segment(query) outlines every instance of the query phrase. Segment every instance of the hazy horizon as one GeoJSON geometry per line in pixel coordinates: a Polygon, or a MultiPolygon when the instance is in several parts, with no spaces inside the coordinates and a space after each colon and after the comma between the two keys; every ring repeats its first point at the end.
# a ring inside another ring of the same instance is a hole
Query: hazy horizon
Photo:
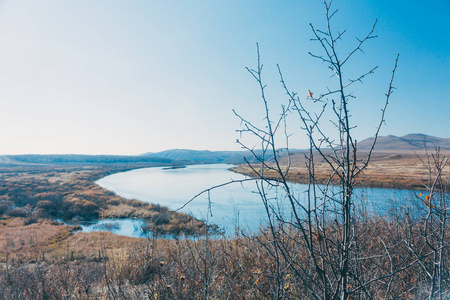
{"type": "MultiPolygon", "coordinates": [[[[130,156],[139,156],[147,154],[162,153],[160,152],[179,150],[184,151],[182,150],[191,151],[196,151],[203,152],[201,151],[220,152],[244,152],[249,150],[243,148],[239,149],[231,150],[216,149],[216,150],[207,149],[203,149],[181,148],[179,147],[177,148],[164,149],[160,151],[149,151],[141,153],[135,154],[118,154],[96,153],[50,153],[52,152],[46,153],[18,153],[14,154],[6,153],[0,155],[4,156],[13,155],[88,155],[86,156],[92,155],[97,156],[107,155],[130,156]]],[[[309,148],[294,148],[290,147],[289,150],[292,151],[307,151],[309,148]]],[[[410,133],[404,136],[411,135],[425,135],[422,133],[410,133]]],[[[450,139],[450,138],[446,137],[442,137],[430,136],[443,139],[450,139]]],[[[393,135],[387,135],[385,136],[379,136],[379,138],[390,136],[393,135]]],[[[368,137],[367,140],[369,140],[374,137],[368,137]]],[[[359,143],[367,139],[363,139],[362,141],[358,141],[359,143]]],[[[399,138],[404,137],[403,135],[399,138]]],[[[254,149],[257,151],[258,149],[254,149]]],[[[429,136],[431,135],[426,135],[429,136]]]]}
{"type": "MultiPolygon", "coordinates": [[[[310,23],[323,29],[324,17],[322,1],[231,1],[223,2],[201,1],[84,1],[50,0],[39,2],[28,0],[0,0],[0,134],[2,154],[82,154],[135,155],[172,149],[242,150],[236,142],[240,121],[233,115],[232,108],[248,119],[260,122],[263,117],[257,84],[244,68],[256,65],[256,42],[260,47],[271,112],[275,117],[286,98],[280,86],[276,65],[280,64],[287,84],[301,95],[311,89],[317,96],[331,84],[327,67],[308,55],[309,51],[317,53],[319,49],[312,39],[310,23]]],[[[450,10],[450,2],[438,0],[427,3],[418,0],[409,2],[380,0],[351,2],[334,1],[332,5],[340,10],[333,19],[335,30],[346,30],[344,46],[353,45],[368,32],[377,18],[376,39],[370,40],[347,70],[349,76],[362,73],[378,65],[376,73],[354,90],[357,100],[351,105],[352,121],[358,125],[353,136],[359,140],[373,136],[392,70],[396,54],[401,53],[394,85],[396,89],[387,110],[386,123],[380,134],[402,136],[414,131],[445,138],[450,124],[449,46],[450,42],[447,15],[450,10]]],[[[291,148],[307,149],[307,139],[292,128],[291,148]]]]}

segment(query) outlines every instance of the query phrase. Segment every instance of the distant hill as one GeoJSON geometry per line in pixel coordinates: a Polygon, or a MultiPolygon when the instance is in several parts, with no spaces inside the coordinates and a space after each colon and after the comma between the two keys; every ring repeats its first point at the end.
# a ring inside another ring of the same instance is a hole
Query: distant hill
{"type": "MultiPolygon", "coordinates": [[[[450,150],[450,138],[440,138],[423,134],[410,134],[400,137],[392,135],[384,136],[380,136],[377,140],[375,150],[423,150],[425,140],[427,143],[427,147],[432,148],[434,144],[438,145],[441,149],[446,150],[450,150]]],[[[373,138],[369,138],[357,143],[358,150],[369,150],[373,142],[373,138]]]]}
{"type": "MultiPolygon", "coordinates": [[[[146,153],[141,155],[144,157],[149,157],[167,159],[189,163],[226,163],[241,164],[245,162],[244,157],[253,163],[257,161],[249,151],[216,151],[200,150],[178,149],[172,149],[154,153],[146,153]]],[[[376,144],[375,150],[382,151],[397,151],[420,150],[424,149],[424,141],[427,141],[428,148],[433,148],[434,142],[444,150],[450,150],[450,138],[447,139],[435,137],[423,134],[410,134],[400,137],[392,135],[379,137],[376,144]]],[[[357,143],[358,150],[369,150],[373,142],[373,138],[369,138],[357,143]]],[[[303,152],[297,149],[289,149],[292,153],[296,152],[301,156],[303,152]]],[[[261,149],[254,152],[261,156],[261,149]]],[[[272,156],[266,156],[265,161],[270,160],[272,156]]]]}
{"type": "MultiPolygon", "coordinates": [[[[218,151],[200,150],[178,149],[173,149],[155,153],[148,153],[142,154],[142,156],[149,157],[170,159],[173,160],[178,160],[187,162],[216,163],[234,163],[239,164],[245,162],[244,157],[248,159],[251,163],[252,162],[256,161],[250,151],[218,151]]],[[[259,155],[261,154],[261,150],[256,150],[255,153],[259,155]]],[[[265,159],[270,159],[271,157],[269,154],[265,159]]]]}
{"type": "MultiPolygon", "coordinates": [[[[147,153],[135,156],[111,155],[89,155],[59,154],[37,155],[33,154],[21,155],[0,155],[0,166],[43,165],[117,165],[122,164],[147,165],[177,165],[187,163],[221,163],[240,164],[245,163],[244,157],[250,162],[255,163],[257,161],[250,151],[213,151],[203,150],[173,149],[155,153],[147,153]]],[[[443,150],[450,150],[450,138],[440,138],[423,134],[410,134],[400,137],[392,135],[379,137],[374,150],[381,151],[393,151],[424,150],[424,141],[426,141],[429,148],[433,148],[435,143],[443,150]]],[[[369,138],[362,141],[358,142],[358,150],[369,150],[373,142],[373,138],[369,138]]],[[[302,155],[298,149],[290,149],[291,152],[298,152],[297,155],[302,155]]],[[[265,161],[272,159],[271,155],[266,154],[265,161]]],[[[254,150],[259,157],[262,154],[261,150],[254,150]]]]}

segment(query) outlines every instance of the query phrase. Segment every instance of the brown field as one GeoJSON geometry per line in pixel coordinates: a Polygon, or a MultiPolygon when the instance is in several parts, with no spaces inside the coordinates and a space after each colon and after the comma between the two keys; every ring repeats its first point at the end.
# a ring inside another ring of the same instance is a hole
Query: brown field
{"type": "Polygon", "coordinates": [[[74,233],[75,228],[61,223],[48,221],[44,220],[40,222],[28,225],[24,225],[24,220],[20,218],[14,218],[3,222],[0,228],[0,263],[24,264],[29,263],[44,262],[55,262],[67,259],[70,260],[91,260],[98,261],[99,257],[99,252],[108,250],[111,253],[116,253],[128,248],[131,245],[137,243],[140,239],[123,236],[119,236],[108,232],[74,233]]]}
{"type": "MultiPolygon", "coordinates": [[[[12,247],[7,262],[4,255],[0,267],[0,299],[11,299],[18,295],[20,299],[270,299],[274,298],[277,285],[281,283],[282,299],[308,299],[308,292],[302,282],[287,265],[283,265],[279,276],[270,249],[270,236],[263,232],[257,238],[239,237],[232,239],[139,239],[113,235],[105,232],[89,233],[78,233],[58,241],[58,232],[65,229],[51,229],[48,235],[39,240],[38,251],[31,250],[15,252],[12,247]]],[[[423,296],[419,274],[421,270],[419,266],[415,265],[396,275],[390,289],[389,298],[418,299],[423,296]]],[[[380,242],[379,236],[388,236],[393,229],[400,235],[405,228],[379,218],[368,221],[363,233],[368,237],[361,244],[367,256],[383,251],[384,244],[380,242]]],[[[376,266],[377,272],[390,273],[389,257],[382,260],[375,257],[371,271],[376,266]]],[[[386,283],[380,282],[370,286],[370,292],[375,300],[383,297],[386,283]]],[[[408,263],[413,260],[404,246],[397,246],[396,261],[408,263]]],[[[299,263],[308,257],[306,250],[293,243],[289,250],[296,254],[299,263]]],[[[417,245],[423,248],[419,228],[413,227],[415,233],[417,229],[417,245]]],[[[399,237],[388,239],[388,246],[398,245],[399,237]]],[[[38,225],[31,224],[20,229],[33,231],[38,225]]],[[[46,231],[50,228],[41,223],[41,229],[46,231]]]]}
{"type": "Polygon", "coordinates": [[[6,262],[6,253],[8,253],[9,260],[14,262],[33,261],[37,261],[45,250],[50,249],[54,244],[66,239],[73,234],[69,226],[45,221],[28,225],[24,225],[24,220],[20,218],[15,218],[9,220],[3,221],[0,230],[0,261],[6,262]]]}
{"type": "MultiPolygon", "coordinates": [[[[367,169],[357,178],[357,186],[362,187],[406,188],[425,189],[429,183],[430,173],[421,160],[426,161],[427,159],[425,151],[382,151],[378,152],[374,152],[367,169]]],[[[306,167],[305,152],[296,152],[291,157],[291,165],[288,177],[289,181],[301,183],[308,183],[308,171],[306,167]]],[[[324,183],[329,179],[330,169],[329,165],[323,161],[315,164],[315,174],[320,183],[324,183]]],[[[241,165],[232,169],[233,171],[254,177],[254,173],[248,165],[241,165]]],[[[275,172],[266,171],[266,176],[276,178],[275,172]]],[[[282,158],[281,162],[281,166],[285,168],[287,164],[287,158],[282,158]]],[[[358,161],[365,157],[366,153],[358,153],[358,161]]],[[[441,155],[449,155],[450,151],[441,151],[441,155]]],[[[258,165],[253,166],[258,171],[258,165]]]]}

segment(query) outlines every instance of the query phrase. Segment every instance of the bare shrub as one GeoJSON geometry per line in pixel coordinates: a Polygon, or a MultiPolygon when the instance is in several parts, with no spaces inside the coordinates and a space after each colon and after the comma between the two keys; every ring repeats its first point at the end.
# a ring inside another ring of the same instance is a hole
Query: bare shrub
{"type": "MultiPolygon", "coordinates": [[[[264,232],[265,240],[261,242],[267,248],[275,266],[274,298],[281,299],[288,297],[289,291],[286,287],[286,275],[295,276],[304,287],[302,296],[317,299],[355,299],[392,297],[392,278],[400,267],[395,262],[394,246],[383,237],[366,241],[372,222],[359,213],[354,193],[357,177],[367,168],[380,130],[384,122],[385,111],[394,88],[393,83],[398,57],[395,64],[381,108],[380,120],[375,130],[373,144],[363,160],[358,158],[357,143],[353,136],[355,126],[351,121],[350,110],[351,102],[355,97],[348,89],[374,72],[377,66],[353,78],[344,78],[345,69],[348,63],[374,35],[376,21],[365,37],[359,39],[355,46],[341,58],[340,46],[345,30],[337,31],[332,28],[332,18],[338,11],[331,8],[331,2],[324,1],[326,25],[324,29],[317,29],[311,24],[314,39],[322,49],[322,54],[310,54],[329,67],[336,81],[336,87],[315,97],[309,90],[306,100],[288,88],[279,66],[280,81],[287,97],[287,103],[281,107],[281,111],[276,118],[269,113],[269,102],[263,77],[263,67],[258,46],[258,59],[256,68],[248,70],[257,83],[265,113],[263,124],[254,123],[236,113],[242,124],[241,135],[252,135],[262,147],[259,152],[239,141],[243,148],[250,150],[258,164],[247,163],[257,181],[256,185],[268,217],[268,230],[264,232]],[[309,151],[305,154],[308,180],[305,192],[300,195],[292,189],[289,181],[291,164],[290,160],[288,118],[295,115],[309,142],[309,151]],[[322,126],[324,116],[330,116],[335,132],[331,137],[322,126]],[[328,175],[324,177],[316,176],[315,169],[318,164],[327,165],[328,175]],[[289,215],[282,211],[279,206],[288,207],[289,215]],[[278,190],[273,197],[273,190],[278,190]]],[[[387,224],[379,220],[371,226],[385,231],[387,224]]]]}

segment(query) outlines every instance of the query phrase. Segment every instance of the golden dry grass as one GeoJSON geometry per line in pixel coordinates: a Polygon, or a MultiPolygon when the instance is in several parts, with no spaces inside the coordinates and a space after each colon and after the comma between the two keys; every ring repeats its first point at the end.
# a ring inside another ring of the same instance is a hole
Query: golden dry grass
{"type": "Polygon", "coordinates": [[[53,249],[60,243],[72,235],[72,231],[69,226],[55,222],[45,221],[28,225],[24,225],[24,218],[16,218],[8,220],[3,220],[0,229],[0,260],[5,261],[6,259],[6,254],[8,251],[9,259],[20,261],[37,261],[44,251],[48,251],[53,249]]]}
{"type": "Polygon", "coordinates": [[[71,258],[75,260],[99,260],[99,252],[107,251],[111,253],[117,253],[131,247],[132,245],[142,243],[142,239],[116,235],[109,232],[93,232],[87,233],[81,232],[73,233],[73,228],[67,225],[55,222],[45,221],[24,226],[23,219],[19,218],[3,221],[0,230],[0,262],[6,263],[7,253],[9,262],[22,264],[35,262],[44,260],[48,262],[53,262],[71,258]]]}
{"type": "MultiPolygon", "coordinates": [[[[6,273],[5,264],[0,269],[0,284],[4,284],[4,289],[0,289],[0,298],[13,297],[15,292],[23,295],[23,299],[34,299],[38,297],[48,299],[67,299],[67,295],[72,295],[76,299],[264,299],[274,299],[277,286],[276,266],[270,246],[271,236],[263,233],[256,238],[214,239],[183,239],[179,240],[153,239],[140,239],[118,236],[103,232],[95,233],[78,233],[59,243],[54,243],[53,252],[50,246],[41,248],[46,251],[46,260],[19,264],[9,263],[9,273],[6,273]],[[74,250],[73,260],[68,258],[74,250]]],[[[384,237],[388,247],[397,247],[394,256],[396,262],[400,263],[405,259],[407,263],[412,259],[404,247],[396,246],[400,240],[397,234],[401,235],[406,227],[378,218],[365,220],[360,229],[367,238],[361,241],[360,246],[366,257],[374,257],[364,261],[368,271],[387,275],[391,268],[389,257],[374,255],[385,251],[384,244],[380,242],[379,237],[384,237]],[[393,229],[397,233],[392,235],[393,229]]],[[[422,297],[420,267],[414,266],[395,276],[390,292],[390,298],[401,295],[405,298],[417,299],[422,297]]],[[[278,277],[282,287],[282,299],[308,299],[310,295],[302,281],[295,274],[290,267],[282,262],[281,273],[278,277]]],[[[300,239],[292,239],[298,235],[292,231],[292,236],[282,239],[290,252],[295,253],[295,262],[307,266],[308,254],[300,239]]],[[[369,291],[374,299],[383,298],[386,287],[385,281],[372,284],[369,291]]],[[[421,247],[423,243],[419,230],[414,242],[421,247]]]]}
{"type": "MultiPolygon", "coordinates": [[[[357,178],[357,185],[364,187],[406,188],[413,188],[424,189],[429,182],[429,173],[422,162],[427,160],[426,154],[423,150],[415,152],[411,151],[395,152],[397,151],[384,151],[382,152],[374,152],[367,169],[357,178]]],[[[289,181],[301,183],[308,183],[308,171],[304,152],[296,152],[291,157],[291,165],[288,177],[289,181]]],[[[315,176],[319,183],[323,183],[327,181],[331,173],[330,167],[324,160],[315,163],[315,176]]],[[[241,165],[232,169],[232,170],[239,173],[254,177],[255,175],[249,166],[245,165],[241,165]]],[[[272,171],[266,171],[265,175],[270,178],[277,178],[277,174],[272,171]]],[[[358,157],[359,164],[366,157],[366,153],[362,152],[358,157]]],[[[287,160],[285,156],[281,161],[282,168],[286,168],[287,164],[287,160]]],[[[442,155],[450,155],[450,151],[441,151],[442,155]]],[[[258,170],[258,165],[254,165],[254,169],[258,170]]],[[[316,160],[318,156],[316,153],[316,160]]]]}

